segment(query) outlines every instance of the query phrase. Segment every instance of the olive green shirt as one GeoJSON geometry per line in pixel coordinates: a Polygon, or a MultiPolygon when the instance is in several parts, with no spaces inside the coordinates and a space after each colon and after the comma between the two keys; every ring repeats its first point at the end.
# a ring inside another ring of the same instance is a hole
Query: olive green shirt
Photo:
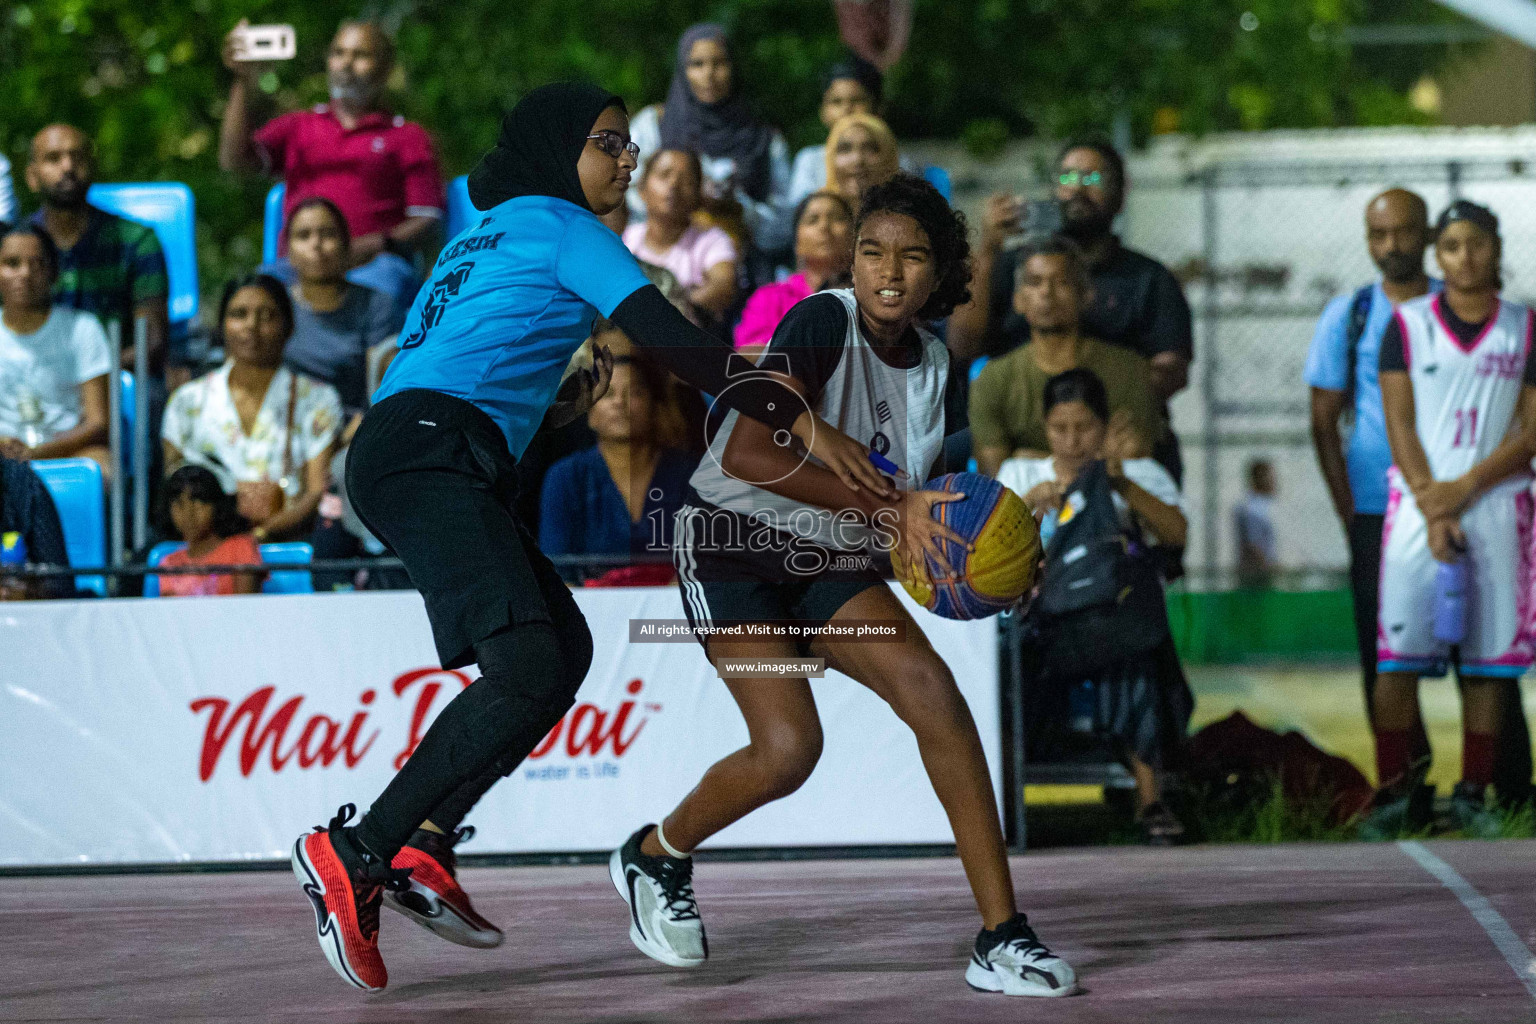
{"type": "MultiPolygon", "coordinates": [[[[1038,367],[1027,344],[1002,356],[991,359],[972,383],[969,396],[969,418],[974,448],[1004,446],[1011,452],[1020,449],[1047,452],[1048,444],[1044,421],[1044,388],[1050,375],[1038,367]]],[[[1131,427],[1149,447],[1160,439],[1167,429],[1151,386],[1150,361],[1130,350],[1088,338],[1084,339],[1079,367],[1091,370],[1104,382],[1111,415],[1123,409],[1128,415],[1131,427]]]]}

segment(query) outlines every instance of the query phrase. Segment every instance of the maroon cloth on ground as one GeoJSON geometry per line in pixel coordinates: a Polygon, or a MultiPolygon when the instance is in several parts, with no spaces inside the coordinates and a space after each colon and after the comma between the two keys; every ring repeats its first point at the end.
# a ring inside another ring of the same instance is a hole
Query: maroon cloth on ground
{"type": "Polygon", "coordinates": [[[1225,785],[1233,775],[1252,778],[1268,774],[1280,778],[1286,799],[1299,801],[1329,793],[1333,794],[1329,817],[1332,823],[1343,823],[1370,803],[1374,791],[1366,778],[1349,760],[1323,752],[1298,732],[1278,733],[1258,726],[1239,711],[1200,730],[1188,743],[1187,775],[1193,780],[1225,785]]]}
{"type": "Polygon", "coordinates": [[[609,570],[598,577],[586,581],[583,585],[588,588],[601,587],[619,587],[664,586],[671,585],[676,579],[674,567],[666,563],[647,563],[620,567],[609,570]]]}

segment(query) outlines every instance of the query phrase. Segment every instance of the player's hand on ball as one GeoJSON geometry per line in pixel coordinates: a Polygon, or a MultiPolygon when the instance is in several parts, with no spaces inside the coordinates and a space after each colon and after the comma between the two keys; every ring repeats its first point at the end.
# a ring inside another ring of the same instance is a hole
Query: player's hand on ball
{"type": "Polygon", "coordinates": [[[897,504],[897,542],[892,552],[893,567],[905,567],[907,578],[915,578],[926,585],[931,583],[927,567],[927,556],[932,558],[942,575],[951,576],[954,571],[944,552],[942,541],[948,540],[971,552],[973,545],[932,516],[933,505],[965,499],[964,493],[926,490],[907,492],[897,504]],[[901,565],[896,566],[899,557],[901,565]]]}

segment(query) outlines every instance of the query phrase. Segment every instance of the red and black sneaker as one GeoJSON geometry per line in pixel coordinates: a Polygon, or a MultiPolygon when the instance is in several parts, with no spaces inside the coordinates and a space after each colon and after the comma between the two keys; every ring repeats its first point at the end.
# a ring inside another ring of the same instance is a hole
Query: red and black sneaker
{"type": "Polygon", "coordinates": [[[381,991],[387,984],[387,971],[378,950],[379,912],[383,891],[409,887],[408,871],[394,871],[350,839],[345,826],[356,812],[354,804],[344,805],[326,827],[316,826],[313,831],[297,838],[291,858],[294,873],[315,911],[317,940],[331,965],[349,984],[367,991],[381,991]]]}
{"type": "Polygon", "coordinates": [[[393,869],[410,869],[409,887],[384,893],[385,904],[450,942],[474,948],[492,948],[500,945],[504,937],[500,929],[477,912],[467,894],[457,881],[454,846],[473,837],[473,827],[464,827],[448,835],[419,828],[392,861],[393,869]]]}

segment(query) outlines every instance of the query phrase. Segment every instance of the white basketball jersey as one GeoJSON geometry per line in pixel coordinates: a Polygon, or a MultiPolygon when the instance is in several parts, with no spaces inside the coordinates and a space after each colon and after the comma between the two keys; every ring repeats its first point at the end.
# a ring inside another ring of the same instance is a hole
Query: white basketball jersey
{"type": "Polygon", "coordinates": [[[1435,480],[1454,480],[1488,457],[1505,437],[1516,411],[1531,343],[1532,313],[1526,306],[1500,300],[1493,316],[1470,345],[1464,345],[1446,324],[1441,313],[1442,296],[1432,294],[1401,303],[1396,313],[1405,341],[1405,354],[1413,390],[1416,429],[1435,480]]]}
{"type": "MultiPolygon", "coordinates": [[[[909,474],[904,489],[916,489],[940,454],[945,434],[944,399],[950,361],[944,343],[924,328],[916,328],[922,348],[921,362],[911,368],[895,368],[880,358],[859,329],[856,301],[850,288],[819,293],[838,297],[846,313],[846,333],[839,362],[812,407],[823,420],[886,457],[909,474]]],[[[873,534],[869,528],[850,524],[848,516],[794,501],[730,476],[721,467],[721,459],[740,414],[730,411],[690,482],[704,500],[832,549],[856,551],[867,547],[873,534]]],[[[771,348],[758,363],[765,369],[776,369],[771,348]]]]}

